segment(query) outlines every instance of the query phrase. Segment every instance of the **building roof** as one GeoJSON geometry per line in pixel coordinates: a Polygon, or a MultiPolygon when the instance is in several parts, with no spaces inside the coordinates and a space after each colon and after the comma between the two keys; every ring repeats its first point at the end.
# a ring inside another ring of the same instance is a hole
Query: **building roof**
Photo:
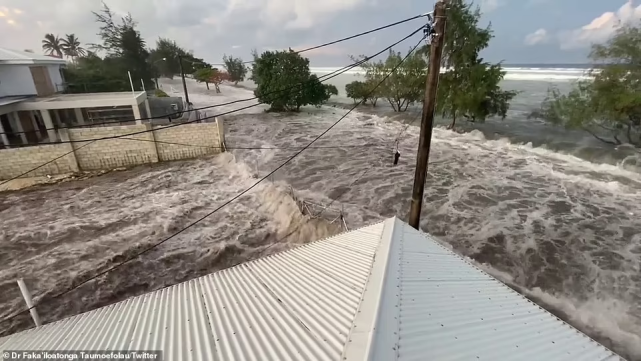
{"type": "Polygon", "coordinates": [[[0,339],[0,350],[80,350],[163,350],[165,360],[348,360],[494,360],[543,360],[620,360],[620,357],[450,251],[428,235],[415,230],[395,217],[382,222],[217,272],[177,285],[0,339]]]}
{"type": "Polygon", "coordinates": [[[147,93],[143,91],[136,91],[134,92],[109,92],[91,93],[69,94],[55,94],[44,97],[31,97],[17,104],[16,110],[23,111],[55,109],[63,109],[86,108],[118,106],[136,105],[142,103],[147,99],[147,93]]]}
{"type": "Polygon", "coordinates": [[[62,65],[66,64],[66,60],[50,56],[32,53],[10,49],[4,48],[0,48],[0,65],[6,64],[9,65],[19,65],[26,64],[24,65],[39,64],[58,64],[62,65]]]}

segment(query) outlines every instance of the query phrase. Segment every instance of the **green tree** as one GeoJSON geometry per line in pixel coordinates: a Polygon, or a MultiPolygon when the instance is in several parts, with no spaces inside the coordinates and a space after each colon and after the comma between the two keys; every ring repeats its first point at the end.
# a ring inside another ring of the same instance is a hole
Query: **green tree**
{"type": "Polygon", "coordinates": [[[293,51],[266,51],[259,56],[256,51],[252,52],[255,61],[252,65],[252,73],[251,78],[257,85],[254,93],[262,103],[269,104],[271,111],[299,111],[301,106],[310,105],[319,106],[329,99],[326,89],[316,76],[311,74],[309,68],[309,59],[305,58],[293,51]]]}
{"type": "Polygon", "coordinates": [[[578,82],[568,94],[562,94],[556,89],[551,89],[548,98],[543,102],[541,110],[532,115],[569,128],[582,129],[603,142],[615,145],[627,143],[641,149],[641,27],[621,27],[613,37],[604,44],[594,45],[589,57],[594,64],[599,64],[599,68],[591,71],[593,79],[578,82]]]}
{"type": "MultiPolygon", "coordinates": [[[[315,74],[311,74],[309,78],[303,88],[304,101],[311,105],[318,107],[327,102],[333,94],[334,92],[338,93],[336,87],[332,85],[322,83],[315,74]]],[[[297,105],[298,109],[300,108],[300,105],[297,105]]]]}
{"type": "Polygon", "coordinates": [[[78,38],[73,34],[66,34],[65,38],[61,39],[61,47],[64,55],[71,58],[74,63],[78,57],[83,56],[87,54],[86,50],[82,47],[80,42],[78,38]]]}
{"type": "Polygon", "coordinates": [[[245,80],[248,69],[244,64],[241,58],[234,58],[233,56],[229,56],[224,55],[223,58],[224,67],[226,71],[229,75],[231,81],[236,85],[240,82],[245,80]]]}
{"type": "Polygon", "coordinates": [[[345,85],[345,89],[347,97],[352,98],[355,104],[360,100],[364,105],[367,101],[367,97],[366,86],[365,82],[358,81],[354,81],[345,85]]]}
{"type": "Polygon", "coordinates": [[[184,56],[188,53],[184,49],[177,45],[175,41],[165,38],[159,38],[156,42],[156,48],[150,51],[150,62],[152,63],[154,68],[160,76],[166,77],[170,79],[177,75],[180,75],[180,69],[178,60],[178,56],[184,56]]]}
{"type": "Polygon", "coordinates": [[[416,53],[409,54],[404,62],[403,57],[400,52],[390,51],[385,61],[366,61],[366,56],[355,57],[351,57],[355,60],[364,62],[360,65],[365,69],[365,75],[366,81],[362,86],[362,95],[371,99],[374,106],[377,98],[382,97],[388,100],[394,111],[401,112],[406,111],[410,105],[423,100],[424,95],[424,91],[427,72],[427,64],[422,54],[416,53]],[[391,72],[390,76],[386,76],[391,72]]]}
{"type": "Polygon", "coordinates": [[[53,34],[49,33],[45,35],[44,40],[42,40],[42,49],[49,55],[58,56],[56,57],[62,58],[63,54],[63,50],[61,40],[58,36],[53,34]]]}
{"type": "Polygon", "coordinates": [[[329,84],[323,84],[327,98],[328,99],[333,95],[338,95],[338,90],[335,85],[329,84]]]}
{"type": "Polygon", "coordinates": [[[122,18],[119,24],[114,19],[114,14],[107,5],[103,3],[103,9],[99,12],[93,12],[100,27],[98,34],[102,40],[102,44],[93,44],[92,46],[107,53],[107,58],[112,59],[109,63],[116,66],[119,71],[120,77],[128,77],[127,73],[130,72],[132,78],[136,83],[140,78],[144,82],[145,86],[151,88],[153,87],[152,76],[153,74],[152,67],[148,60],[150,54],[146,48],[146,44],[136,28],[137,24],[129,14],[122,18]]]}
{"type": "Polygon", "coordinates": [[[194,73],[194,79],[198,82],[203,82],[205,83],[208,90],[210,89],[209,84],[214,76],[215,70],[211,68],[201,68],[194,73]]]}
{"type": "Polygon", "coordinates": [[[180,46],[173,40],[166,38],[159,38],[156,42],[156,48],[150,51],[149,61],[157,73],[164,77],[172,78],[175,76],[180,76],[180,67],[179,58],[182,58],[182,63],[185,74],[192,74],[201,68],[206,67],[211,68],[211,65],[207,63],[202,59],[195,57],[192,52],[185,49],[180,46]]]}
{"type": "MultiPolygon", "coordinates": [[[[462,0],[450,0],[448,7],[446,31],[445,35],[442,62],[442,66],[450,70],[440,75],[437,103],[437,112],[452,119],[450,127],[454,127],[457,119],[462,117],[469,121],[480,122],[491,116],[500,116],[505,119],[509,106],[509,102],[519,93],[512,91],[503,91],[499,85],[505,75],[500,63],[492,64],[484,61],[479,56],[480,52],[489,46],[489,42],[493,37],[491,27],[481,28],[479,24],[481,13],[479,8],[462,0]]],[[[429,47],[425,46],[419,51],[429,58],[429,47]]]]}
{"type": "Polygon", "coordinates": [[[77,58],[75,63],[68,66],[64,69],[65,79],[67,83],[66,92],[71,93],[105,92],[118,91],[126,91],[130,90],[130,83],[125,73],[125,77],[120,70],[120,61],[116,58],[108,57],[103,59],[92,52],[88,52],[87,56],[82,56],[77,58]]]}

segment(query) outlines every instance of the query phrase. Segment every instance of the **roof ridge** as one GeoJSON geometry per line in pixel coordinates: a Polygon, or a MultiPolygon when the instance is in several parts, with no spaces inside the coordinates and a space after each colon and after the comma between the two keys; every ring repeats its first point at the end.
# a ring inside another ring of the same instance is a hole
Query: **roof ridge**
{"type": "Polygon", "coordinates": [[[371,271],[366,283],[357,312],[354,318],[342,356],[341,360],[367,360],[372,351],[373,340],[377,331],[380,320],[383,299],[382,294],[388,289],[387,284],[391,276],[393,276],[389,269],[390,265],[394,267],[392,259],[394,249],[391,245],[393,241],[395,232],[398,224],[403,222],[395,216],[385,220],[384,228],[381,234],[378,248],[376,252],[370,269],[371,271]]]}

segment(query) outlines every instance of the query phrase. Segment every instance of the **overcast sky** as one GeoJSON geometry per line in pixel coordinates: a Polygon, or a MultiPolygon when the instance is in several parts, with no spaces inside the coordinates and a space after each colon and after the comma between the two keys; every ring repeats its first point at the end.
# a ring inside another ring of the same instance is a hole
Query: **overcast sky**
{"type": "MultiPolygon", "coordinates": [[[[292,48],[299,49],[333,40],[432,10],[433,2],[422,0],[104,0],[115,12],[122,14],[130,12],[139,24],[139,29],[150,47],[159,36],[170,38],[212,63],[220,62],[223,54],[232,54],[248,59],[252,47],[259,50],[292,48]]],[[[491,22],[496,36],[484,55],[488,60],[512,63],[583,63],[591,43],[604,41],[612,34],[618,23],[632,23],[641,19],[641,6],[624,0],[476,0],[484,11],[483,24],[491,22]]],[[[30,49],[40,52],[41,40],[45,33],[63,34],[74,33],[84,42],[96,42],[98,27],[91,12],[101,9],[101,0],[0,0],[0,46],[19,50],[30,49]]],[[[307,54],[314,66],[341,66],[349,63],[348,54],[373,54],[398,40],[421,25],[417,21],[307,54]]],[[[409,49],[419,39],[412,39],[401,45],[398,50],[409,49]]]]}

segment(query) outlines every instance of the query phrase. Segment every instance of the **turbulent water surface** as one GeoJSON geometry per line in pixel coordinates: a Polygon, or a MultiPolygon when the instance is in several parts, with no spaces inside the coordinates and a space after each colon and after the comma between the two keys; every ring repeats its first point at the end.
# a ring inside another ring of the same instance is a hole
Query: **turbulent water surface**
{"type": "MultiPolygon", "coordinates": [[[[550,81],[567,88],[567,80],[581,76],[559,69],[546,73],[533,68],[528,76],[513,71],[504,86],[526,91],[516,99],[508,121],[492,121],[464,134],[435,128],[425,199],[422,228],[515,287],[630,359],[641,359],[641,179],[633,152],[609,149],[580,133],[565,131],[525,119],[525,115],[543,98],[550,81]]],[[[4,252],[0,261],[0,281],[5,292],[0,297],[2,315],[23,308],[14,279],[27,276],[36,296],[51,295],[108,266],[208,212],[277,167],[346,113],[340,106],[318,109],[310,108],[298,115],[266,114],[260,106],[226,118],[227,145],[232,148],[261,147],[266,149],[231,149],[229,154],[209,159],[141,168],[80,182],[0,195],[0,235],[4,252]]],[[[418,112],[390,118],[384,110],[352,112],[316,143],[269,178],[267,182],[198,225],[113,274],[88,285],[58,301],[46,301],[51,319],[185,279],[287,246],[266,248],[303,219],[285,189],[290,185],[298,196],[317,203],[333,204],[324,214],[330,220],[342,209],[350,229],[395,215],[406,220],[414,171],[418,128],[394,120],[413,121],[418,112]],[[402,156],[397,166],[392,164],[396,138],[402,156]]],[[[191,98],[196,107],[251,96],[250,91],[225,86],[220,96],[190,82],[191,98]]],[[[338,231],[334,226],[318,222],[305,231],[318,237],[338,231]]],[[[178,79],[163,83],[167,92],[181,91],[178,79]]],[[[339,87],[355,78],[351,74],[334,81],[339,87]]],[[[29,322],[25,316],[10,329],[22,328],[29,322]]],[[[211,114],[245,104],[207,110],[211,114]]],[[[297,244],[301,236],[288,241],[297,244]]]]}

